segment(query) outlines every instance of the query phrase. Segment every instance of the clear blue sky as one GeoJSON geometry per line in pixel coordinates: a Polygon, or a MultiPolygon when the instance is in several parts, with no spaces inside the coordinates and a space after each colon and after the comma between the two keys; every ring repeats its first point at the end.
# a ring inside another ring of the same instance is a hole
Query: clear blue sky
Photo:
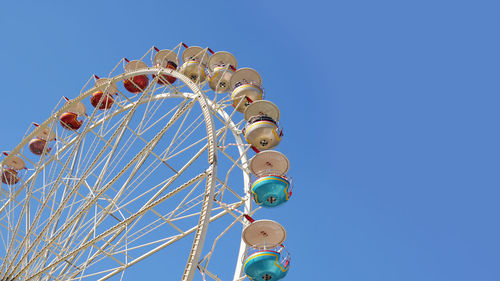
{"type": "MultiPolygon", "coordinates": [[[[262,74],[268,98],[280,106],[286,136],[279,148],[291,161],[296,190],[290,202],[280,209],[260,213],[258,217],[278,219],[288,230],[287,245],[293,256],[293,266],[286,280],[389,281],[500,281],[500,204],[499,95],[500,59],[500,3],[496,1],[425,0],[415,1],[380,0],[314,1],[4,1],[0,10],[1,150],[10,150],[20,140],[29,124],[45,120],[62,95],[74,97],[92,73],[105,75],[122,57],[138,57],[153,45],[163,48],[171,48],[181,42],[234,52],[241,65],[253,67],[262,74]]],[[[178,280],[177,276],[152,276],[143,271],[148,280],[178,280]]],[[[228,261],[228,272],[233,270],[235,261],[228,261]]]]}

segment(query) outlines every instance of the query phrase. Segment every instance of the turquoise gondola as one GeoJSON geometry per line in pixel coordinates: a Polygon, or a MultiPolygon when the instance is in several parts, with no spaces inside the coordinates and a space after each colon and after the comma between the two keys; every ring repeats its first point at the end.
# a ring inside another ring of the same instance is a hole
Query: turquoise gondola
{"type": "Polygon", "coordinates": [[[283,257],[280,253],[276,251],[266,250],[262,250],[254,253],[250,255],[245,259],[244,268],[246,274],[252,281],[263,280],[270,281],[279,280],[285,277],[288,271],[290,265],[289,261],[289,257],[283,257]]]}
{"type": "Polygon", "coordinates": [[[265,176],[257,179],[252,185],[251,189],[255,202],[259,205],[265,207],[275,207],[284,203],[289,200],[290,195],[291,197],[290,187],[290,183],[287,179],[283,177],[273,176],[265,176]]]}

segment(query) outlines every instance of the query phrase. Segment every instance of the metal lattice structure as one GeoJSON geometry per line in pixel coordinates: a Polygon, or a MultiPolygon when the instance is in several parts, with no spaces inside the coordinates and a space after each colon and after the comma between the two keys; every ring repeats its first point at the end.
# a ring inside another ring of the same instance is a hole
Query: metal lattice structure
{"type": "MultiPolygon", "coordinates": [[[[236,110],[230,95],[210,90],[206,81],[194,81],[175,69],[154,65],[152,48],[141,59],[148,67],[123,72],[120,66],[126,62],[122,60],[105,79],[99,79],[94,86],[91,78],[78,96],[57,106],[46,121],[29,130],[21,142],[3,159],[1,168],[4,173],[14,159],[24,162],[26,168],[19,170],[17,184],[0,183],[0,280],[105,280],[112,277],[122,279],[127,268],[174,244],[191,245],[184,249],[187,261],[181,280],[193,280],[197,271],[203,280],[220,280],[219,273],[211,269],[213,262],[224,260],[226,267],[230,265],[224,256],[217,256],[217,243],[235,228],[239,234],[242,225],[248,224],[243,214],[253,214],[250,192],[250,173],[247,166],[247,153],[251,147],[240,135],[245,122],[236,110]],[[90,110],[79,115],[82,126],[75,131],[60,126],[60,115],[83,104],[90,110]],[[146,75],[152,78],[147,87],[138,93],[128,93],[119,85],[135,77],[146,75]],[[106,92],[111,89],[115,93],[112,105],[103,109],[101,99],[95,108],[88,105],[88,101],[96,91],[106,92]],[[28,148],[30,141],[47,132],[54,135],[54,140],[49,139],[40,156],[33,155],[28,148]],[[225,227],[208,227],[217,220],[225,221],[225,227]],[[165,76],[176,78],[177,83],[166,83],[165,76]]],[[[233,280],[243,280],[242,262],[247,246],[242,241],[233,280]]],[[[179,54],[182,47],[180,43],[173,51],[179,54]]],[[[236,107],[246,101],[240,99],[236,107]]]]}

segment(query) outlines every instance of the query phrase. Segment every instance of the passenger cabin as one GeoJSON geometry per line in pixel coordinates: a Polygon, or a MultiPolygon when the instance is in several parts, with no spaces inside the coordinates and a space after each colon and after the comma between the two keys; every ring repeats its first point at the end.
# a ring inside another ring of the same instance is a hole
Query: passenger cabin
{"type": "Polygon", "coordinates": [[[230,80],[237,67],[237,60],[231,53],[223,51],[219,51],[211,56],[208,62],[208,68],[209,72],[208,77],[208,83],[210,87],[214,92],[219,93],[224,93],[229,91],[230,87],[230,80]]]}
{"type": "Polygon", "coordinates": [[[232,91],[231,97],[233,102],[233,106],[238,112],[243,113],[245,110],[251,103],[262,99],[263,95],[263,90],[261,86],[262,82],[261,76],[258,72],[251,68],[241,68],[234,72],[230,80],[230,87],[232,91]]]}
{"type": "Polygon", "coordinates": [[[98,78],[95,82],[95,86],[97,89],[92,95],[90,99],[92,106],[101,110],[106,110],[111,108],[114,103],[113,95],[116,95],[118,91],[116,84],[109,79],[105,78],[98,78]]]}
{"type": "Polygon", "coordinates": [[[45,153],[46,153],[50,152],[52,148],[48,146],[49,142],[50,142],[56,139],[56,135],[54,131],[46,126],[42,126],[44,127],[39,127],[36,129],[36,133],[35,138],[34,138],[29,142],[28,146],[30,151],[34,154],[39,156],[45,153]]]}
{"type": "MultiPolygon", "coordinates": [[[[158,67],[176,70],[179,64],[179,59],[176,53],[172,51],[167,49],[158,50],[153,59],[153,66],[158,67]]],[[[176,81],[175,77],[163,74],[158,78],[158,83],[164,85],[172,84],[176,81]]],[[[153,78],[157,77],[153,74],[153,78]]]]}
{"type": "Polygon", "coordinates": [[[278,122],[280,113],[278,107],[270,101],[262,100],[251,103],[245,110],[244,119],[248,122],[244,130],[244,136],[247,142],[259,151],[270,149],[278,145],[281,140],[282,135],[277,123],[278,122]]]}
{"type": "Polygon", "coordinates": [[[292,194],[292,183],[290,178],[286,175],[289,169],[289,162],[286,156],[278,151],[270,150],[266,150],[257,154],[250,160],[249,165],[250,171],[258,178],[252,183],[251,192],[256,203],[263,207],[276,207],[288,201],[292,194]]]}
{"type": "MultiPolygon", "coordinates": [[[[139,93],[145,90],[149,84],[149,79],[147,75],[137,75],[129,78],[123,81],[125,89],[132,93],[139,93]]],[[[137,71],[142,69],[146,69],[147,65],[143,61],[137,60],[130,61],[125,58],[126,64],[124,68],[125,73],[129,73],[137,71]]]]}
{"type": "Polygon", "coordinates": [[[182,55],[182,59],[183,63],[180,69],[181,74],[182,73],[195,83],[200,83],[205,81],[206,77],[205,73],[205,69],[209,59],[209,55],[207,52],[207,50],[197,46],[191,46],[184,50],[182,55]]]}
{"type": "Polygon", "coordinates": [[[3,162],[3,166],[0,168],[1,170],[1,182],[9,186],[17,184],[20,180],[19,171],[25,168],[25,163],[23,159],[18,156],[13,155],[9,155],[5,153],[7,156],[3,162]]]}
{"type": "Polygon", "coordinates": [[[77,130],[81,127],[82,123],[83,122],[77,118],[80,116],[84,116],[86,113],[86,108],[84,104],[80,102],[71,102],[72,104],[68,107],[66,112],[62,114],[59,118],[60,123],[62,127],[68,130],[77,130]]]}
{"type": "Polygon", "coordinates": [[[285,277],[290,267],[290,256],[283,245],[282,245],[286,238],[286,231],[283,226],[276,222],[271,220],[259,220],[253,222],[243,230],[242,238],[249,248],[248,249],[243,263],[244,271],[248,278],[254,281],[258,281],[262,280],[271,281],[279,280],[285,277]]]}

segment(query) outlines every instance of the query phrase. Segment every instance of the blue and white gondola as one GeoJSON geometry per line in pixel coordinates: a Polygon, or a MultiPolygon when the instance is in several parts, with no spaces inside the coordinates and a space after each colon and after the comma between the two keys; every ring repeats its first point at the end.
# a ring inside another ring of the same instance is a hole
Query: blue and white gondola
{"type": "Polygon", "coordinates": [[[271,150],[267,150],[259,153],[252,158],[249,163],[250,171],[258,178],[252,183],[251,190],[254,199],[257,204],[264,207],[275,207],[287,202],[290,198],[292,190],[291,180],[286,175],[289,169],[289,162],[286,156],[278,151],[271,150]]]}
{"type": "Polygon", "coordinates": [[[277,222],[269,220],[259,220],[252,223],[245,228],[242,235],[243,240],[249,247],[243,264],[245,273],[249,279],[256,281],[259,280],[279,280],[285,277],[288,272],[290,265],[290,256],[282,244],[286,239],[286,230],[277,222]]]}

